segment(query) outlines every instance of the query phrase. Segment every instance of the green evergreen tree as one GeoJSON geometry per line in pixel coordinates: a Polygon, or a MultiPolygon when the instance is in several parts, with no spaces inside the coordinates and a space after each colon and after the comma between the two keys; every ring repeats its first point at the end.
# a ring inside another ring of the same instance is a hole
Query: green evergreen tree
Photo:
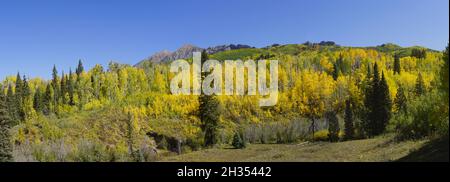
{"type": "Polygon", "coordinates": [[[24,121],[25,117],[24,106],[23,107],[24,99],[23,101],[24,95],[24,86],[23,81],[20,75],[20,73],[18,73],[16,78],[15,89],[15,99],[16,105],[15,103],[18,118],[18,122],[24,121]]]}
{"type": "Polygon", "coordinates": [[[236,131],[233,137],[232,146],[237,149],[242,149],[246,147],[246,143],[243,137],[241,132],[240,131],[236,131]]]}
{"type": "Polygon", "coordinates": [[[29,84],[27,79],[24,75],[23,77],[23,81],[22,84],[23,82],[22,90],[23,88],[22,97],[23,101],[25,101],[25,99],[31,97],[31,92],[29,84]]]}
{"type": "Polygon", "coordinates": [[[339,131],[340,133],[339,121],[337,117],[335,112],[334,111],[330,111],[326,113],[325,116],[328,122],[328,137],[330,141],[331,142],[335,142],[339,141],[339,131]]]}
{"type": "Polygon", "coordinates": [[[74,85],[73,74],[71,70],[70,69],[69,76],[67,82],[68,87],[69,101],[69,105],[73,106],[74,104],[75,106],[74,95],[75,90],[74,85]]]}
{"type": "Polygon", "coordinates": [[[60,90],[61,102],[63,105],[67,104],[66,93],[67,95],[67,90],[66,77],[63,71],[61,76],[60,83],[60,90]]]}
{"type": "Polygon", "coordinates": [[[23,120],[26,120],[31,118],[32,117],[33,109],[33,105],[31,89],[27,80],[25,76],[23,76],[23,85],[22,102],[22,107],[21,109],[23,113],[23,120]]]}
{"type": "Polygon", "coordinates": [[[365,91],[365,102],[364,102],[366,110],[366,116],[364,124],[364,130],[366,134],[370,137],[374,136],[376,132],[375,133],[376,124],[379,120],[377,110],[379,107],[379,102],[377,99],[379,98],[378,94],[379,83],[380,78],[379,77],[379,73],[377,63],[375,63],[373,67],[373,73],[368,82],[370,82],[369,83],[365,91]]]}
{"type": "Polygon", "coordinates": [[[8,107],[8,112],[11,120],[13,124],[14,125],[18,123],[19,121],[19,114],[17,108],[18,108],[17,104],[16,97],[13,91],[13,87],[10,85],[8,85],[8,87],[6,99],[6,103],[8,107]]]}
{"type": "Polygon", "coordinates": [[[378,135],[384,132],[389,121],[391,117],[392,102],[390,96],[389,88],[386,81],[384,74],[383,72],[382,75],[379,85],[379,94],[378,103],[379,101],[378,107],[376,110],[378,114],[379,118],[379,120],[377,123],[376,131],[375,134],[378,135]]]}
{"type": "Polygon", "coordinates": [[[52,84],[47,84],[45,92],[43,98],[43,106],[42,104],[43,109],[42,109],[44,114],[46,115],[50,115],[49,114],[54,111],[52,111],[53,95],[53,91],[51,85],[52,84]]]}
{"type": "MultiPolygon", "coordinates": [[[[218,142],[218,128],[220,115],[219,108],[219,102],[214,94],[212,95],[207,95],[203,93],[199,96],[199,104],[200,102],[199,111],[199,117],[201,121],[202,125],[201,127],[205,135],[204,138],[204,144],[206,147],[210,147],[214,145],[218,142]]],[[[203,51],[201,56],[201,60],[202,64],[208,60],[208,56],[206,52],[207,51],[203,51]]],[[[201,76],[203,81],[208,73],[203,72],[201,76]]]]}
{"type": "Polygon", "coordinates": [[[0,93],[0,162],[9,162],[13,160],[12,153],[12,145],[10,139],[10,135],[9,131],[12,123],[11,122],[7,108],[6,104],[6,100],[3,93],[4,92],[0,93]]]}
{"type": "Polygon", "coordinates": [[[397,92],[396,96],[394,100],[394,104],[397,109],[397,112],[401,112],[406,113],[407,111],[407,99],[404,92],[403,86],[400,85],[397,90],[397,92]]]}
{"type": "Polygon", "coordinates": [[[333,66],[333,70],[332,75],[334,80],[336,81],[338,79],[339,73],[339,69],[336,63],[334,63],[333,66]]]}
{"type": "Polygon", "coordinates": [[[84,70],[84,68],[81,60],[80,59],[77,67],[75,71],[76,71],[76,74],[78,78],[79,78],[84,70]]]}
{"type": "Polygon", "coordinates": [[[449,47],[450,43],[448,43],[448,44],[445,51],[444,50],[443,57],[444,63],[442,68],[441,69],[441,74],[440,78],[441,80],[441,89],[445,94],[446,103],[448,104],[449,102],[449,47]]]}
{"type": "Polygon", "coordinates": [[[420,96],[424,94],[425,93],[425,89],[424,82],[423,78],[420,72],[419,72],[416,82],[415,88],[415,92],[416,96],[420,96]]]}
{"type": "Polygon", "coordinates": [[[51,84],[53,92],[52,105],[55,109],[53,112],[57,112],[56,109],[58,106],[58,105],[60,98],[60,84],[58,76],[58,73],[55,65],[54,65],[52,73],[52,80],[51,84]]]}
{"type": "Polygon", "coordinates": [[[42,112],[43,110],[43,102],[42,104],[43,100],[42,97],[43,97],[40,89],[38,88],[37,87],[33,98],[33,108],[34,108],[36,112],[42,112]]]}
{"type": "Polygon", "coordinates": [[[400,74],[401,71],[400,58],[398,54],[395,54],[394,57],[394,74],[400,74]]]}
{"type": "Polygon", "coordinates": [[[387,125],[391,117],[392,102],[390,98],[389,88],[383,72],[380,80],[377,64],[375,62],[373,70],[373,77],[369,86],[366,91],[365,105],[367,114],[365,120],[364,126],[364,130],[369,138],[380,134],[384,132],[387,125]]]}
{"type": "Polygon", "coordinates": [[[425,49],[414,48],[411,52],[411,56],[414,57],[418,58],[419,59],[425,59],[427,54],[425,49]]]}
{"type": "Polygon", "coordinates": [[[76,73],[77,77],[76,78],[75,89],[74,93],[77,93],[78,103],[78,109],[81,110],[83,106],[83,98],[82,100],[83,95],[81,87],[81,76],[84,70],[84,68],[81,60],[79,60],[78,67],[76,69],[76,73]]]}
{"type": "Polygon", "coordinates": [[[346,101],[346,104],[344,116],[344,125],[345,129],[344,130],[344,134],[345,140],[350,140],[354,138],[354,128],[353,117],[353,113],[351,104],[351,100],[350,99],[346,101]]]}

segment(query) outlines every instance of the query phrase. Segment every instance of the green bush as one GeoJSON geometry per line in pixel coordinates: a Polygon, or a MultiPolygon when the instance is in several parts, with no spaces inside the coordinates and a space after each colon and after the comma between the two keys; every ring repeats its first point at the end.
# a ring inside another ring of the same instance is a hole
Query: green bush
{"type": "Polygon", "coordinates": [[[424,95],[412,101],[408,105],[407,112],[401,112],[396,114],[391,121],[389,129],[395,131],[397,134],[398,139],[402,140],[407,139],[416,139],[436,135],[448,135],[448,115],[446,111],[445,112],[446,108],[438,98],[442,97],[436,92],[432,92],[424,95]]]}
{"type": "Polygon", "coordinates": [[[232,143],[232,146],[237,149],[241,149],[246,147],[246,143],[242,136],[241,132],[235,132],[232,143]]]}

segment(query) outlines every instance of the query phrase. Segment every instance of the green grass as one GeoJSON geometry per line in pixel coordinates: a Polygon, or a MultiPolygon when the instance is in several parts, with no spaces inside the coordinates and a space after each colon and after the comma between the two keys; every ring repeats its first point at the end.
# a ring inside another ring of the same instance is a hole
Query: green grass
{"type": "Polygon", "coordinates": [[[409,141],[397,142],[393,140],[394,136],[382,136],[371,139],[358,140],[334,143],[324,142],[306,142],[294,144],[253,144],[244,149],[233,149],[232,147],[226,146],[189,153],[177,156],[171,156],[161,157],[159,161],[206,162],[345,162],[384,161],[395,161],[404,157],[415,151],[417,151],[427,143],[427,140],[409,141]]]}

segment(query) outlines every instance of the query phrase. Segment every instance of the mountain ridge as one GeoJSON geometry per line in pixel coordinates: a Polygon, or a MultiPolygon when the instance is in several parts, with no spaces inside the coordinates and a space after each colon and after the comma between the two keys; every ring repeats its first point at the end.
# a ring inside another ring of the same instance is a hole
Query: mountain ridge
{"type": "Polygon", "coordinates": [[[250,46],[242,44],[228,44],[220,45],[206,48],[201,48],[191,44],[185,44],[173,52],[166,50],[161,51],[155,53],[149,57],[137,63],[135,66],[138,67],[142,66],[143,64],[147,62],[156,63],[162,63],[179,59],[186,59],[192,57],[193,52],[199,52],[204,50],[209,54],[213,54],[229,50],[232,50],[248,48],[254,48],[250,46]]]}

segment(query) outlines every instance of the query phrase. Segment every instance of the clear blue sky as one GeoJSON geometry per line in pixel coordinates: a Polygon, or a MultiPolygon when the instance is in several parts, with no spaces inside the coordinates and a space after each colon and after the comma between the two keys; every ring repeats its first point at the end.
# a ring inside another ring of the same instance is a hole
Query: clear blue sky
{"type": "Polygon", "coordinates": [[[442,51],[449,40],[449,0],[443,0],[160,0],[120,0],[0,0],[0,78],[20,72],[29,76],[49,78],[53,64],[57,65],[59,72],[63,69],[68,72],[69,67],[75,67],[79,58],[84,61],[85,67],[89,68],[98,63],[106,65],[111,59],[123,63],[134,64],[156,52],[164,49],[173,50],[187,43],[205,47],[221,44],[238,43],[260,47],[276,43],[302,43],[306,41],[332,40],[342,45],[355,46],[368,46],[391,42],[404,46],[420,45],[442,51]]]}

